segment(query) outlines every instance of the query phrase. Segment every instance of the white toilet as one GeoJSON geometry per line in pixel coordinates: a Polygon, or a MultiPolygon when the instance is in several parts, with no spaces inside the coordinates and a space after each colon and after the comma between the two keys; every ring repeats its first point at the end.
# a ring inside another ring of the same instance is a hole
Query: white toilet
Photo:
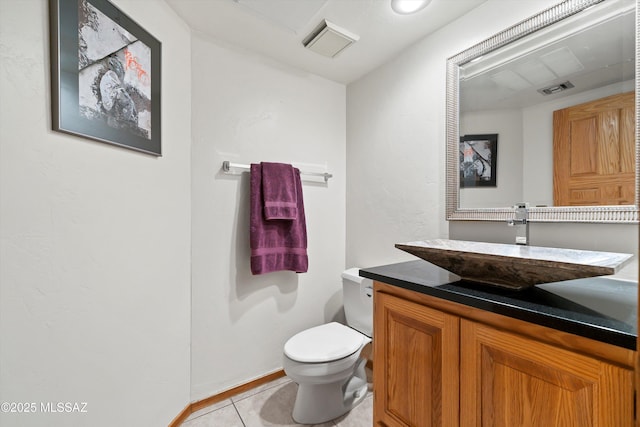
{"type": "Polygon", "coordinates": [[[319,424],[336,418],[348,412],[365,398],[368,389],[365,369],[366,359],[360,357],[361,350],[371,341],[373,322],[373,282],[369,279],[359,277],[359,268],[351,268],[342,273],[344,304],[347,326],[334,322],[318,326],[299,332],[287,341],[284,346],[283,368],[287,376],[299,385],[293,412],[293,418],[298,424],[319,424]]]}

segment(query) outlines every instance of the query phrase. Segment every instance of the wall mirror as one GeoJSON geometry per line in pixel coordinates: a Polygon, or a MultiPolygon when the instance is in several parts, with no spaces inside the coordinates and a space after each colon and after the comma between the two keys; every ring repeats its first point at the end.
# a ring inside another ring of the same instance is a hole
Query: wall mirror
{"type": "Polygon", "coordinates": [[[638,223],[639,165],[637,83],[636,30],[637,0],[567,0],[528,19],[448,59],[447,64],[447,162],[446,214],[448,220],[506,220],[513,217],[515,202],[529,203],[529,220],[540,222],[585,222],[638,223]]]}

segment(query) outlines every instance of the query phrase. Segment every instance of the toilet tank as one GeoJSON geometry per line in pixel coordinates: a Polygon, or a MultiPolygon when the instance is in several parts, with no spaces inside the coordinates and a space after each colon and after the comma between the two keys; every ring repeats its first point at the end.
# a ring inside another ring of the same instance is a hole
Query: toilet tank
{"type": "Polygon", "coordinates": [[[346,318],[347,325],[370,337],[372,336],[373,324],[373,281],[359,276],[359,268],[352,268],[342,272],[344,309],[346,318]]]}

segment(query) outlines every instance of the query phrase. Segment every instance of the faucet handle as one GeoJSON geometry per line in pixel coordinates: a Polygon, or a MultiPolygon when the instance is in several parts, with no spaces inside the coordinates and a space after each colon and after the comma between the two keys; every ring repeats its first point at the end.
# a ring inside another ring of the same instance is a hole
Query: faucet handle
{"type": "Polygon", "coordinates": [[[516,244],[521,245],[528,245],[529,228],[528,215],[529,204],[525,202],[519,202],[514,205],[515,212],[514,213],[514,218],[507,220],[507,224],[510,226],[516,226],[516,236],[515,240],[516,244]]]}

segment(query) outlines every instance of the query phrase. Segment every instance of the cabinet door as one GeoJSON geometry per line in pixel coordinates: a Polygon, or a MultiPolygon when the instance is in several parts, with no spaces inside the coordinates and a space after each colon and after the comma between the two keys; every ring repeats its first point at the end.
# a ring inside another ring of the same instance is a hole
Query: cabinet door
{"type": "Polygon", "coordinates": [[[540,427],[592,427],[633,426],[633,371],[610,364],[603,361],[470,321],[461,320],[461,357],[460,382],[461,426],[468,427],[540,427]]]}
{"type": "Polygon", "coordinates": [[[374,300],[375,312],[374,339],[374,415],[375,425],[381,426],[450,427],[458,425],[459,331],[459,317],[449,315],[412,302],[383,293],[377,292],[374,300]]]}

